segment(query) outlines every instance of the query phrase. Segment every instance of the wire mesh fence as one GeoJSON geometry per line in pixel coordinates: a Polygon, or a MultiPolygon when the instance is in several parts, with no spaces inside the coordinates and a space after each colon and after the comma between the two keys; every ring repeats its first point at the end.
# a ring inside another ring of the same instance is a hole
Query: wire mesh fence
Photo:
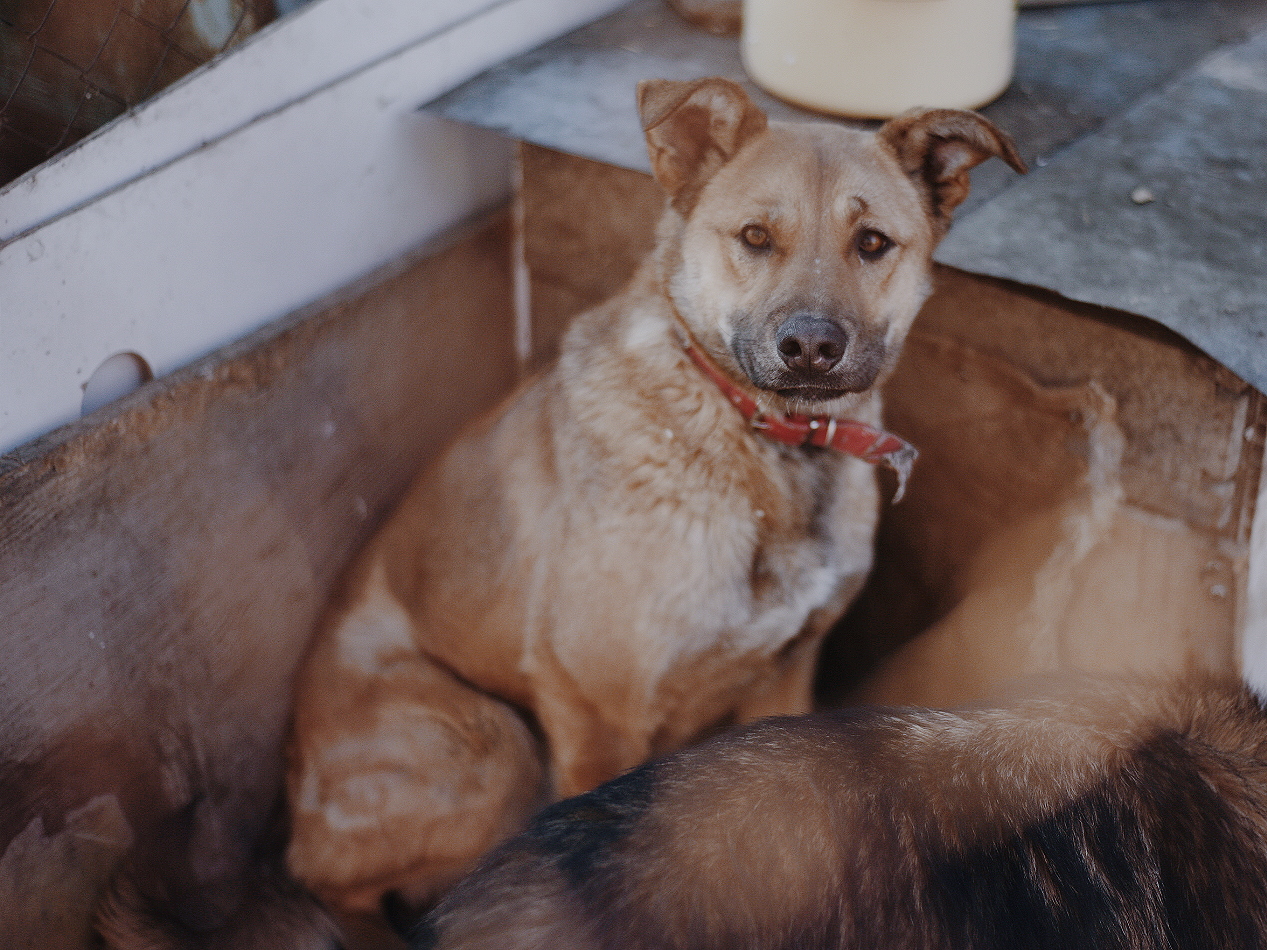
{"type": "Polygon", "coordinates": [[[0,185],[5,184],[141,102],[190,71],[237,44],[274,17],[274,0],[0,0],[0,185]]]}

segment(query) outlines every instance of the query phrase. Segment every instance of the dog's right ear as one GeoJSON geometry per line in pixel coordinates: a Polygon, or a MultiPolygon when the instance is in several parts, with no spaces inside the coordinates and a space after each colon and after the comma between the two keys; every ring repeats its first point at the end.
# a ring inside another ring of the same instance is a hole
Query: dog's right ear
{"type": "Polygon", "coordinates": [[[684,215],[689,212],[709,178],[749,140],[767,128],[767,117],[738,84],[715,77],[691,81],[647,80],[638,84],[638,106],[655,178],[668,193],[673,207],[684,215]]]}

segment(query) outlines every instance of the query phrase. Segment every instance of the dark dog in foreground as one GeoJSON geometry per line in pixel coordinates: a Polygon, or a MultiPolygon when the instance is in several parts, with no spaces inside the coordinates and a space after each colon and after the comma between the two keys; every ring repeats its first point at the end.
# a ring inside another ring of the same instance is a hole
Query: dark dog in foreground
{"type": "Polygon", "coordinates": [[[958,714],[925,710],[868,710],[772,719],[630,772],[596,790],[545,809],[528,831],[493,853],[422,925],[412,948],[639,950],[643,948],[978,948],[1216,948],[1241,950],[1267,945],[1267,719],[1260,701],[1239,684],[1205,684],[1177,688],[1088,689],[1006,708],[958,714]]]}

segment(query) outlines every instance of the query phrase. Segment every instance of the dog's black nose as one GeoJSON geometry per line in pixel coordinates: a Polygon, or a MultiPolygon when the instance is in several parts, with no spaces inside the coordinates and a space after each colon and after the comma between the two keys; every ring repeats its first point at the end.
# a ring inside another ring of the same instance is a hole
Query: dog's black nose
{"type": "Polygon", "coordinates": [[[817,375],[826,374],[838,364],[843,357],[849,344],[849,334],[835,322],[800,312],[788,318],[779,328],[776,334],[776,346],[782,360],[789,369],[802,374],[817,375]]]}

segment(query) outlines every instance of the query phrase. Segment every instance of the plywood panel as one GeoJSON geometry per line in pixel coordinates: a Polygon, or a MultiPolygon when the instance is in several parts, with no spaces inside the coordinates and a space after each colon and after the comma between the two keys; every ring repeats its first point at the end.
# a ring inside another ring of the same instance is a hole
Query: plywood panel
{"type": "Polygon", "coordinates": [[[426,457],[465,419],[500,396],[513,382],[507,221],[503,214],[439,254],[417,256],[323,306],[306,311],[8,459],[0,481],[0,643],[6,665],[0,681],[0,913],[6,948],[80,946],[93,891],[130,842],[147,878],[195,896],[203,885],[233,891],[277,804],[290,677],[333,581],[352,552],[426,457]],[[73,881],[74,896],[41,886],[49,880],[73,881]]]}
{"type": "Polygon", "coordinates": [[[1248,530],[1246,488],[1256,491],[1256,478],[1238,481],[1237,473],[1255,474],[1262,436],[1255,410],[1260,401],[1254,389],[1172,332],[1144,318],[1066,300],[1051,293],[941,267],[937,272],[936,291],[919,318],[920,329],[969,344],[983,353],[1005,360],[1044,386],[1076,385],[1095,379],[1114,398],[1125,437],[1123,467],[1128,496],[1143,508],[1228,537],[1243,537],[1248,530]]]}
{"type": "Polygon", "coordinates": [[[964,572],[963,595],[947,615],[885,660],[849,700],[872,703],[952,707],[1009,694],[1037,679],[1076,674],[1186,676],[1235,672],[1233,644],[1235,562],[1205,535],[1091,493],[1037,513],[996,533],[964,572]]]}

